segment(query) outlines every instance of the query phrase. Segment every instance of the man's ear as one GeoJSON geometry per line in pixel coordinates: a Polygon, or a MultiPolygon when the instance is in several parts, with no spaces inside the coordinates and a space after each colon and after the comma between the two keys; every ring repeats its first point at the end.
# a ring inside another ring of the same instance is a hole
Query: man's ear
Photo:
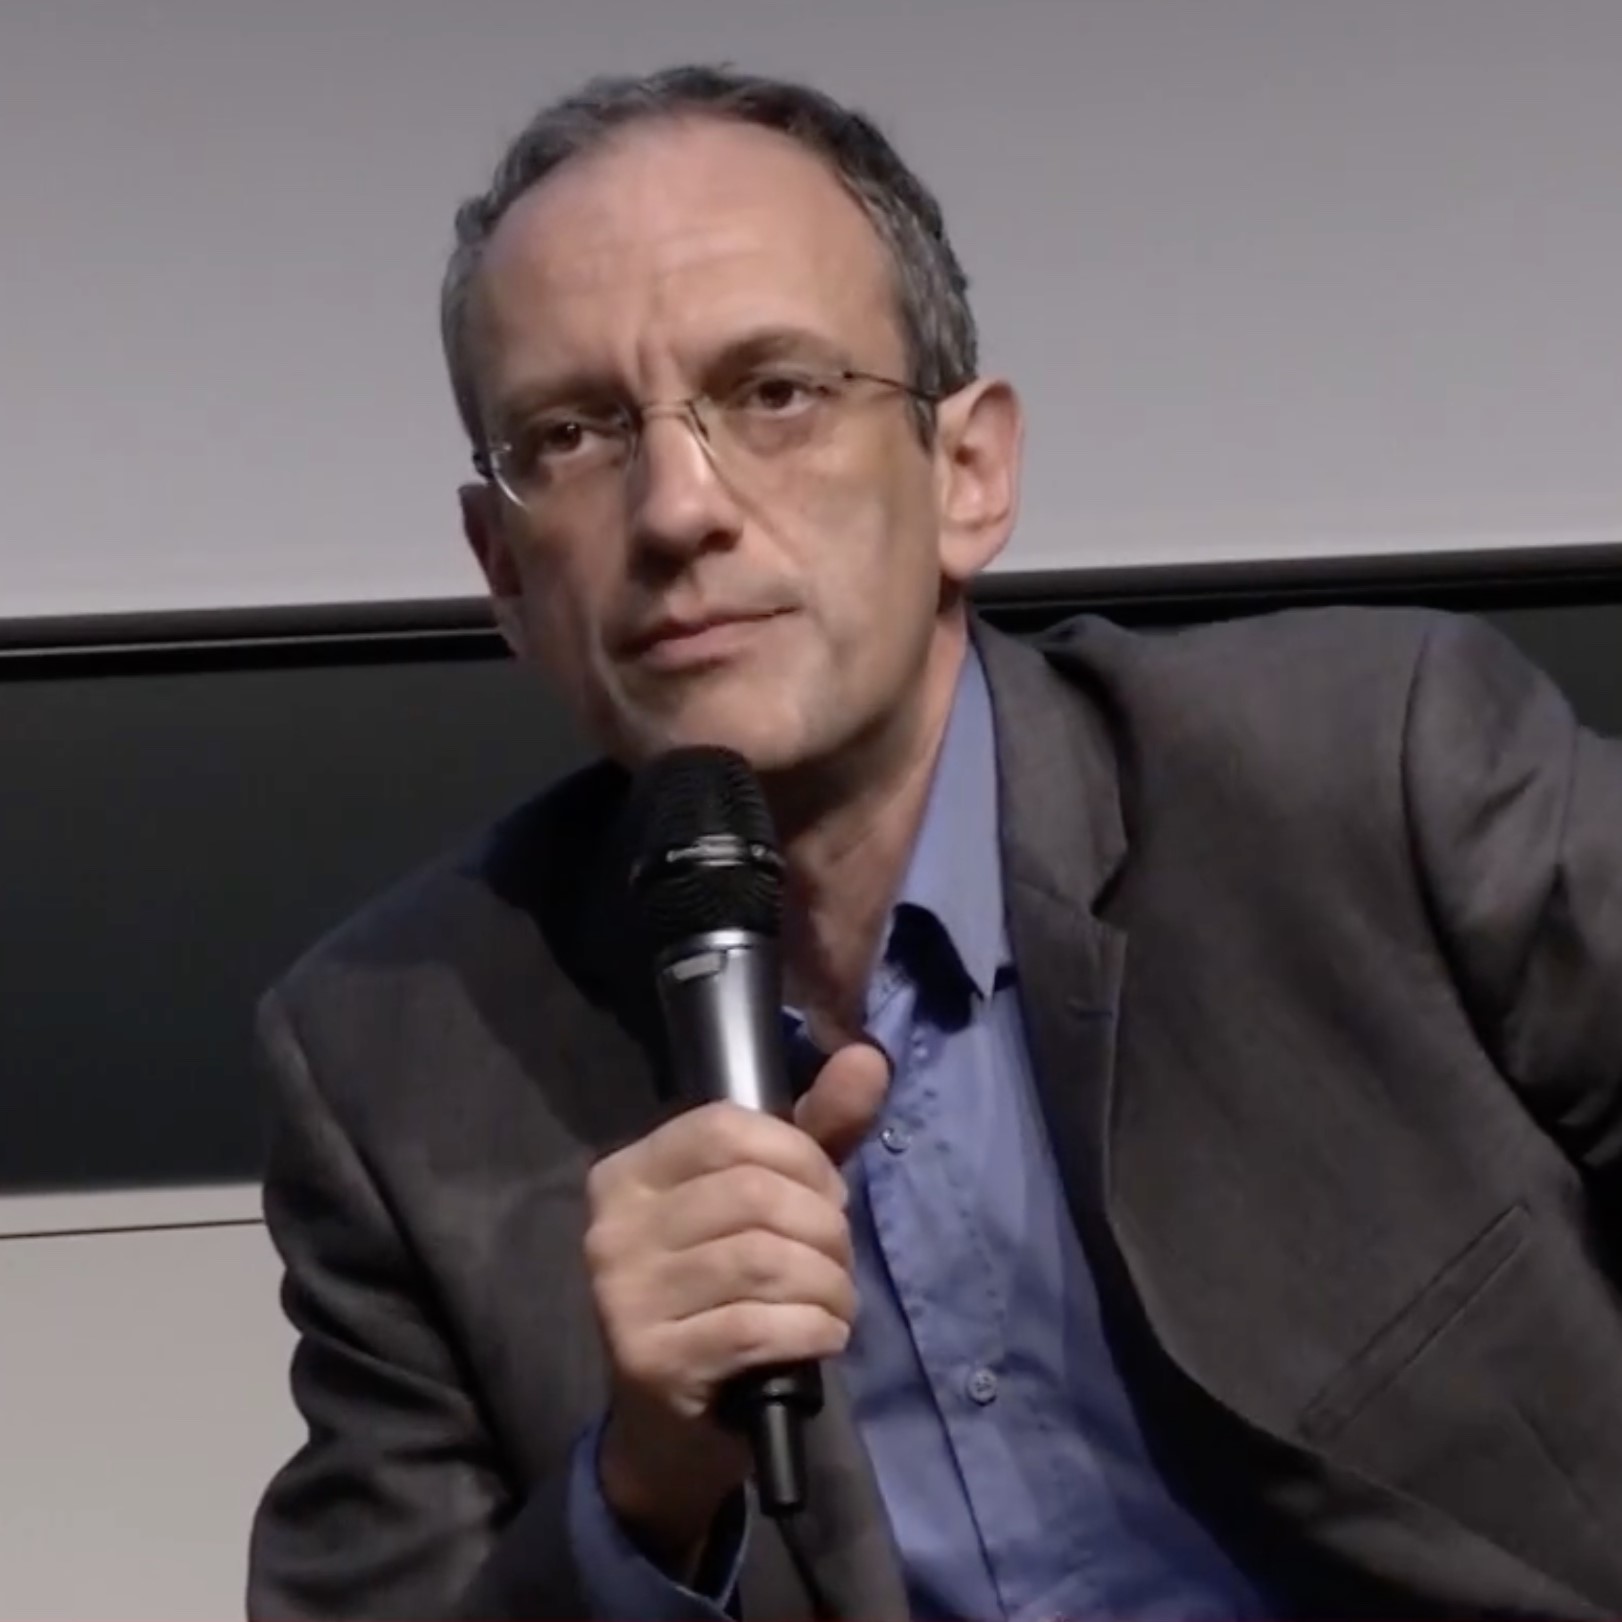
{"type": "Polygon", "coordinates": [[[514,656],[525,659],[529,652],[523,617],[521,579],[497,504],[500,497],[485,483],[471,483],[461,486],[458,493],[464,535],[486,581],[494,622],[514,656]]]}
{"type": "Polygon", "coordinates": [[[1000,553],[1013,530],[1018,508],[1023,442],[1023,410],[1013,386],[1002,379],[977,380],[943,401],[937,410],[937,441],[935,449],[941,520],[939,545],[942,576],[952,585],[964,586],[1000,553]]]}

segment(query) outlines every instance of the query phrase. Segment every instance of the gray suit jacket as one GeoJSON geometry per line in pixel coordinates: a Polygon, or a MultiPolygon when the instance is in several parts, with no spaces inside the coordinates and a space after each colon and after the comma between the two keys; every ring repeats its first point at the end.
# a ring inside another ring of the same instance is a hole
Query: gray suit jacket
{"type": "MultiPolygon", "coordinates": [[[[1484,628],[1436,615],[1320,611],[1154,636],[1081,620],[1039,653],[977,626],[997,720],[1006,904],[1040,1094],[1075,1223],[1097,1273],[1109,1331],[1165,1471],[1296,1616],[1597,1616],[1622,1612],[1622,1310],[1607,1259],[1622,1153],[1622,749],[1581,730],[1552,686],[1484,628]]],[[[581,1256],[583,1176],[591,1157],[648,1129],[664,1112],[656,1030],[628,977],[609,828],[623,777],[597,766],[512,815],[473,850],[404,885],[326,941],[265,998],[260,1029],[279,1103],[265,1210],[287,1266],[285,1304],[301,1335],[292,1380],[311,1438],[268,1489],[252,1535],[250,1609],[257,1617],[582,1616],[585,1606],[563,1528],[563,1468],[571,1441],[602,1404],[605,1378],[581,1256]]],[[[869,1468],[835,1382],[813,1440],[813,1503],[791,1549],[768,1523],[751,1542],[739,1600],[748,1618],[808,1616],[814,1587],[830,1609],[873,1622],[906,1614],[896,1555],[869,1468]]]]}

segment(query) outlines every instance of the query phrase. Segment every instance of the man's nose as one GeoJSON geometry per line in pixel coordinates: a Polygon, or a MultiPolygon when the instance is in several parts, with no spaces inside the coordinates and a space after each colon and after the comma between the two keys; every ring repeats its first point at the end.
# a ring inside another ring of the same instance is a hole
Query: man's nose
{"type": "Polygon", "coordinates": [[[715,460],[715,446],[696,407],[689,401],[649,408],[643,414],[636,454],[628,475],[633,530],[642,544],[669,553],[685,553],[735,536],[741,519],[738,507],[715,460]]]}

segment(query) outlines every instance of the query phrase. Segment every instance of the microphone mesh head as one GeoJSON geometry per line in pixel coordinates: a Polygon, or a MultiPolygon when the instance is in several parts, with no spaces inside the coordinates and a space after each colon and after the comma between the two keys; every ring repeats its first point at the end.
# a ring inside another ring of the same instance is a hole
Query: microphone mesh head
{"type": "Polygon", "coordinates": [[[641,921],[656,952],[696,934],[738,929],[775,937],[780,927],[783,868],[771,819],[758,781],[743,756],[721,747],[678,748],[655,758],[635,776],[626,810],[632,864],[631,884],[641,921]]]}

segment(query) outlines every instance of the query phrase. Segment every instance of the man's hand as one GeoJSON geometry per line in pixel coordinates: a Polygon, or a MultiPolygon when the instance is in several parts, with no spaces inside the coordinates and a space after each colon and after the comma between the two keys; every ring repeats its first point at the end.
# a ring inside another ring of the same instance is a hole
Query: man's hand
{"type": "Polygon", "coordinates": [[[890,1076],[881,1052],[860,1042],[836,1051],[798,1105],[795,1125],[724,1103],[694,1108],[596,1165],[588,1178],[587,1265],[612,1369],[612,1397],[598,1461],[604,1497],[627,1530],[664,1569],[679,1577],[690,1574],[717,1511],[750,1470],[747,1443],[710,1418],[715,1392],[735,1373],[761,1365],[827,1358],[844,1349],[856,1311],[845,1185],[835,1162],[857,1145],[879,1111],[890,1076]]]}

